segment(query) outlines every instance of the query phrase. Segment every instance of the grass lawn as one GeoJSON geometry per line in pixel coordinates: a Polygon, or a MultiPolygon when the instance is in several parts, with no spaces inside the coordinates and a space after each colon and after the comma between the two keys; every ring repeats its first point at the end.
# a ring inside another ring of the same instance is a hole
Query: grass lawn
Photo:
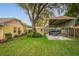
{"type": "Polygon", "coordinates": [[[4,55],[9,56],[9,55],[16,56],[22,56],[20,55],[25,56],[29,56],[27,55],[34,56],[47,56],[45,55],[51,56],[55,56],[53,55],[60,56],[58,55],[62,56],[66,55],[64,56],[68,55],[66,56],[73,55],[79,55],[79,40],[78,39],[74,40],[69,41],[71,40],[66,41],[68,40],[48,40],[48,39],[44,37],[36,38],[28,38],[25,36],[24,36],[17,38],[17,39],[6,42],[2,44],[0,44],[0,55],[4,55]]]}

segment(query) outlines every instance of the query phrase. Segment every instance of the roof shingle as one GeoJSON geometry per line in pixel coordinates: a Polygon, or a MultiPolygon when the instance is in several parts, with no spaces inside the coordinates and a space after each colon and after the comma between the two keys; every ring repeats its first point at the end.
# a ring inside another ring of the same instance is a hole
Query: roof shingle
{"type": "Polygon", "coordinates": [[[0,24],[3,24],[13,20],[15,20],[15,18],[0,18],[0,24]]]}

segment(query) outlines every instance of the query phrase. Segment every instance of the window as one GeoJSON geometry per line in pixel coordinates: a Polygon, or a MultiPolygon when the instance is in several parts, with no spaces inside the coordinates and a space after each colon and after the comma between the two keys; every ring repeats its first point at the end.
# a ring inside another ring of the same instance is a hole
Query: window
{"type": "Polygon", "coordinates": [[[15,27],[14,26],[14,31],[12,32],[16,33],[17,31],[16,32],[17,28],[15,27]]]}
{"type": "Polygon", "coordinates": [[[21,31],[19,27],[18,30],[18,34],[21,34],[21,31]]]}
{"type": "Polygon", "coordinates": [[[42,32],[42,29],[41,30],[42,32]]]}

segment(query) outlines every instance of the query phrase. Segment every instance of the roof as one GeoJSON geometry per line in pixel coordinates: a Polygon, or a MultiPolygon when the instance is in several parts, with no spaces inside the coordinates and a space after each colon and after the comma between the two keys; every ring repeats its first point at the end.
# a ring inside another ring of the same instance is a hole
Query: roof
{"type": "Polygon", "coordinates": [[[60,16],[56,17],[52,17],[47,19],[62,19],[66,20],[71,19],[75,19],[77,18],[66,16],[60,16]]]}
{"type": "Polygon", "coordinates": [[[15,20],[18,21],[23,25],[21,21],[15,18],[0,18],[0,25],[4,25],[4,24],[15,20]]]}
{"type": "Polygon", "coordinates": [[[77,18],[66,16],[60,16],[56,17],[48,18],[50,22],[50,25],[59,25],[63,23],[68,22],[77,18]]]}
{"type": "Polygon", "coordinates": [[[0,18],[0,24],[6,23],[10,21],[14,20],[14,18],[0,18]]]}

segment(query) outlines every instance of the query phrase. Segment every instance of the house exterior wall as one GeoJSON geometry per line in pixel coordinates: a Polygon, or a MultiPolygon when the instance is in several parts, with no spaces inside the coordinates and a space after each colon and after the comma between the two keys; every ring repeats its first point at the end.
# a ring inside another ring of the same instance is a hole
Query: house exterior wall
{"type": "Polygon", "coordinates": [[[4,33],[6,34],[7,33],[11,33],[12,35],[12,37],[24,34],[24,28],[22,24],[20,22],[16,21],[11,21],[13,22],[7,23],[4,27],[4,33]],[[21,33],[18,32],[19,30],[20,32],[21,33]],[[15,30],[16,32],[13,31],[15,30]],[[16,29],[14,29],[15,27],[16,29]]]}
{"type": "Polygon", "coordinates": [[[12,33],[13,27],[14,26],[9,25],[5,24],[7,25],[4,25],[3,29],[5,34],[8,33],[12,33]]]}
{"type": "Polygon", "coordinates": [[[14,20],[16,21],[8,22],[10,23],[5,23],[5,24],[2,28],[0,25],[0,40],[6,39],[5,38],[5,34],[12,34],[12,37],[16,36],[17,34],[17,36],[21,35],[25,33],[25,29],[23,25],[18,21],[14,20]],[[14,27],[16,27],[16,32],[14,34],[14,27]],[[20,33],[17,31],[20,30],[20,33]]]}
{"type": "Polygon", "coordinates": [[[44,35],[44,28],[42,27],[36,27],[36,31],[41,34],[44,35]]]}
{"type": "Polygon", "coordinates": [[[0,41],[4,39],[3,27],[0,27],[0,41]]]}

